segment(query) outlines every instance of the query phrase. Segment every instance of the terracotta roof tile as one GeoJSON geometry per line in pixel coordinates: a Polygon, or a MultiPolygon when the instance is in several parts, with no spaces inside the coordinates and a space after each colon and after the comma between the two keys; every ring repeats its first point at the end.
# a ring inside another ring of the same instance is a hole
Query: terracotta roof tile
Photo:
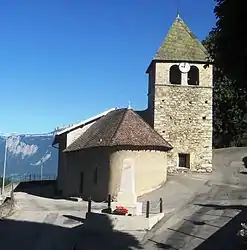
{"type": "Polygon", "coordinates": [[[168,150],[173,147],[167,142],[147,123],[136,113],[130,109],[119,109],[110,112],[106,115],[101,118],[97,121],[82,135],[64,150],[64,152],[68,152],[80,150],[88,148],[100,147],[109,146],[128,146],[151,147],[157,147],[162,148],[168,150]]]}

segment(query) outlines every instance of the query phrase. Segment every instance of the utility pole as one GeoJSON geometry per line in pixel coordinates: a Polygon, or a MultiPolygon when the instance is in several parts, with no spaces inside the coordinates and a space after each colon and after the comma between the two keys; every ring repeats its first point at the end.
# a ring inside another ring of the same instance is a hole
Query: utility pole
{"type": "Polygon", "coordinates": [[[43,180],[43,162],[41,165],[41,171],[40,176],[41,174],[41,180],[43,180]]]}
{"type": "Polygon", "coordinates": [[[6,170],[7,154],[8,147],[7,143],[8,141],[8,137],[6,137],[5,146],[4,161],[3,171],[2,184],[1,194],[2,196],[4,192],[5,182],[6,170]]]}

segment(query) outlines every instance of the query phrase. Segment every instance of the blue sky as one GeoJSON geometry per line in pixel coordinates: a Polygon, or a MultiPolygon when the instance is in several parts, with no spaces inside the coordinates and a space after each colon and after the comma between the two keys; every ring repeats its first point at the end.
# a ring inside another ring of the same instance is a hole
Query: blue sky
{"type": "MultiPolygon", "coordinates": [[[[0,44],[0,105],[1,109],[0,126],[0,133],[37,133],[48,132],[63,124],[70,124],[88,118],[112,107],[127,107],[129,99],[134,109],[145,109],[147,105],[147,78],[145,71],[155,53],[176,16],[177,0],[128,0],[122,1],[102,0],[32,0],[1,0],[0,5],[0,29],[1,33],[0,44]]],[[[214,0],[199,1],[195,0],[180,0],[180,14],[183,19],[201,41],[215,24],[215,17],[213,13],[214,0]]]]}

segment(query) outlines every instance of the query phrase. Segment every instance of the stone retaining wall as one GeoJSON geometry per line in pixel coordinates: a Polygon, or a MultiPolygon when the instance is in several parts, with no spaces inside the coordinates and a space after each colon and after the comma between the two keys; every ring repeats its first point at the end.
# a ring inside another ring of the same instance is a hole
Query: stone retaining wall
{"type": "Polygon", "coordinates": [[[0,205],[0,218],[4,218],[9,216],[13,213],[15,205],[15,202],[13,193],[12,192],[11,197],[7,197],[2,205],[0,205]]]}

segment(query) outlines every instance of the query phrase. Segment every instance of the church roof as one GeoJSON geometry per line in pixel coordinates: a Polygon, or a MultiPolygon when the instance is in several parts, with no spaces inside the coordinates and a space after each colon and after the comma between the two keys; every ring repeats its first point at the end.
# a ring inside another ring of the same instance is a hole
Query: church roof
{"type": "Polygon", "coordinates": [[[165,141],[161,135],[159,134],[147,123],[135,112],[131,109],[119,109],[110,112],[101,118],[86,130],[83,134],[63,151],[66,152],[76,151],[88,148],[102,147],[125,146],[130,146],[145,147],[162,149],[167,150],[171,149],[172,147],[169,143],[165,141]]]}
{"type": "Polygon", "coordinates": [[[105,111],[97,115],[85,120],[81,121],[80,122],[70,126],[67,126],[67,128],[63,129],[62,130],[55,133],[54,138],[52,145],[59,143],[59,139],[62,135],[70,132],[79,128],[85,127],[87,125],[93,122],[94,122],[111,111],[116,109],[117,108],[112,108],[110,109],[105,111]]]}
{"type": "Polygon", "coordinates": [[[207,52],[205,48],[188,27],[180,17],[178,16],[175,20],[169,31],[162,44],[158,50],[153,60],[182,61],[207,62],[207,52]]]}

